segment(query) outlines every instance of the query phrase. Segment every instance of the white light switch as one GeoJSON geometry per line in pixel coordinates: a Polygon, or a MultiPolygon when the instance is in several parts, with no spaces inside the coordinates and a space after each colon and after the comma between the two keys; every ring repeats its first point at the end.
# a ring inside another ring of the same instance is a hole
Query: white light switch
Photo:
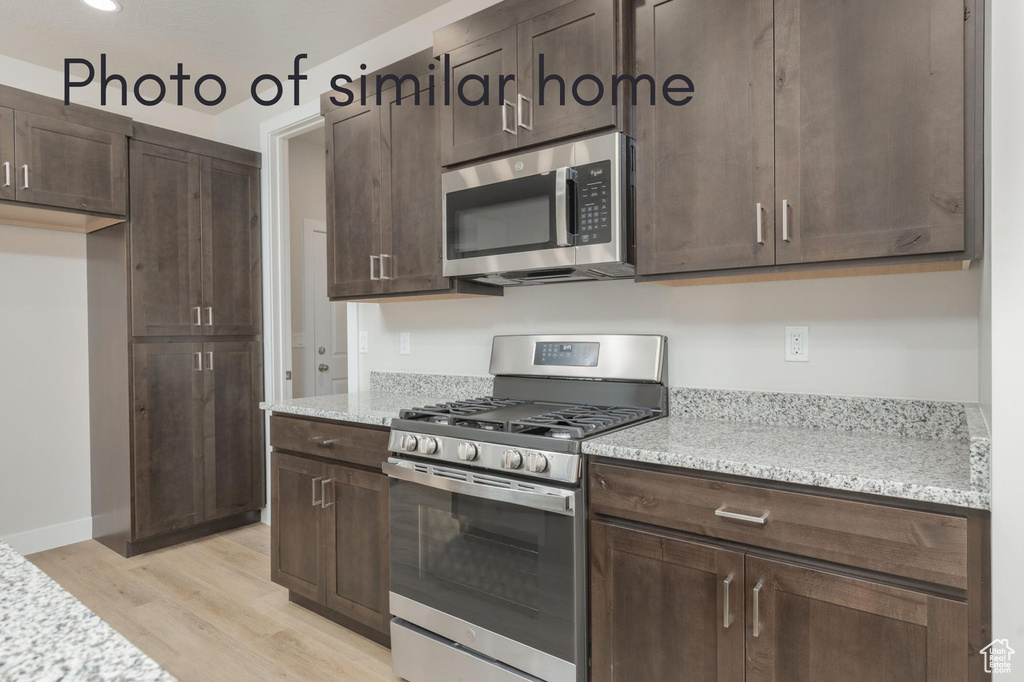
{"type": "Polygon", "coordinates": [[[785,338],[786,342],[785,353],[785,358],[787,362],[809,362],[809,328],[806,326],[787,326],[785,330],[785,338]]]}
{"type": "Polygon", "coordinates": [[[408,332],[402,332],[400,335],[400,354],[405,355],[409,355],[411,351],[411,334],[408,332]]]}
{"type": "Polygon", "coordinates": [[[368,353],[368,332],[362,330],[359,334],[359,353],[368,353]]]}

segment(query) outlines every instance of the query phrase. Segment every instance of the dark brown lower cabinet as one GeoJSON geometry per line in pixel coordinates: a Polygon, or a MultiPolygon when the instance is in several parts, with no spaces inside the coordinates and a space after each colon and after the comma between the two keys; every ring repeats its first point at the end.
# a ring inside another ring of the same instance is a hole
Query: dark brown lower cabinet
{"type": "Polygon", "coordinates": [[[742,682],[744,678],[744,554],[737,552],[601,522],[591,523],[591,641],[593,682],[648,682],[656,680],[685,680],[689,682],[742,682]]]}
{"type": "Polygon", "coordinates": [[[272,464],[271,479],[272,546],[271,580],[290,590],[291,599],[380,642],[389,643],[389,553],[388,478],[378,467],[387,457],[387,432],[274,415],[271,421],[272,464]],[[282,447],[316,450],[308,453],[281,452],[282,447]]]}

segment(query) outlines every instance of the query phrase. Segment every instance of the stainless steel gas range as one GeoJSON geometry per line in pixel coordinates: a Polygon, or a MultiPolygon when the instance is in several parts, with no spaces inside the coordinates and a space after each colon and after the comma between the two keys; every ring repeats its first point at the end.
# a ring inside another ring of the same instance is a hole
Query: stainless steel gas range
{"type": "Polygon", "coordinates": [[[587,574],[585,462],[581,450],[584,439],[662,417],[667,410],[665,337],[653,335],[495,336],[490,366],[494,379],[494,396],[404,410],[392,424],[389,448],[393,455],[383,467],[390,477],[390,554],[393,669],[396,674],[411,682],[501,682],[512,681],[581,682],[587,678],[587,574]]]}

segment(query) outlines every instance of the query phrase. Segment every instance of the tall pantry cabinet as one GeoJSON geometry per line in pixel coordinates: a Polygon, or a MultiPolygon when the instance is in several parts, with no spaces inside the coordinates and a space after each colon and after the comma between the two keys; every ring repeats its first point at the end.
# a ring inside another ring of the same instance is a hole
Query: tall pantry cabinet
{"type": "Polygon", "coordinates": [[[260,200],[260,154],[136,123],[129,146],[130,221],[92,233],[87,237],[90,332],[90,371],[94,537],[126,557],[256,520],[264,504],[263,421],[258,405],[262,392],[260,200]]]}

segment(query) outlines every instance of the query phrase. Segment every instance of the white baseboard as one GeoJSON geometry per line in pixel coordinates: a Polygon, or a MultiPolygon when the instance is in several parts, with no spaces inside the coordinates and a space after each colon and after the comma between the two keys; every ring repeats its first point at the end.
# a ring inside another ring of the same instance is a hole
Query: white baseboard
{"type": "Polygon", "coordinates": [[[91,516],[85,518],[41,528],[8,535],[2,539],[21,555],[26,555],[91,539],[93,527],[91,516]]]}

